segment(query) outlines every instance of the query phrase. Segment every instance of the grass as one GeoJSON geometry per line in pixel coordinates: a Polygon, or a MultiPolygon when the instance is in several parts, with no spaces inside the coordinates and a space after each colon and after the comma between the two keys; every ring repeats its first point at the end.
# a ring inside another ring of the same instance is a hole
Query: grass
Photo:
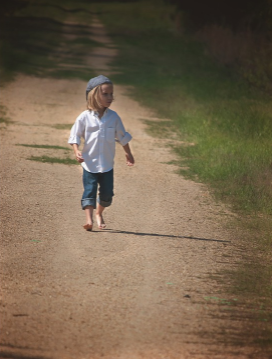
{"type": "Polygon", "coordinates": [[[54,128],[60,130],[70,130],[73,125],[74,124],[56,124],[52,126],[54,128]]]}
{"type": "MultiPolygon", "coordinates": [[[[112,66],[119,72],[112,79],[121,84],[134,85],[131,95],[144,104],[155,109],[160,117],[171,118],[174,124],[160,122],[150,123],[151,129],[154,133],[169,131],[171,125],[171,131],[179,134],[180,140],[195,144],[195,146],[179,146],[174,149],[179,156],[181,166],[190,168],[186,171],[181,170],[182,174],[190,178],[197,178],[213,187],[220,198],[235,206],[236,210],[246,211],[250,213],[263,213],[272,214],[272,186],[269,180],[272,173],[271,163],[272,149],[271,143],[272,135],[272,103],[266,95],[248,86],[233,70],[218,64],[206,54],[203,46],[188,35],[183,37],[175,34],[171,24],[172,8],[156,5],[157,20],[152,21],[155,16],[153,11],[141,13],[144,4],[135,2],[132,6],[128,4],[122,4],[122,10],[119,3],[109,5],[107,13],[103,13],[101,4],[96,6],[102,11],[102,19],[107,25],[119,47],[119,56],[112,66]],[[116,15],[120,10],[122,21],[115,21],[116,15]]],[[[148,5],[151,9],[154,5],[151,1],[148,5]]]]}
{"type": "Polygon", "coordinates": [[[63,150],[67,150],[70,148],[60,146],[52,145],[38,145],[22,144],[17,144],[17,146],[29,147],[33,148],[50,149],[63,150]]]}
{"type": "MultiPolygon", "coordinates": [[[[170,118],[174,122],[170,125],[176,129],[171,131],[179,134],[179,139],[196,145],[194,146],[179,146],[176,150],[182,164],[188,165],[190,169],[184,175],[197,175],[200,180],[212,185],[228,201],[235,204],[236,209],[246,210],[252,213],[261,212],[272,214],[272,189],[270,181],[272,148],[271,144],[272,134],[272,103],[266,95],[251,88],[231,70],[218,64],[206,55],[202,45],[189,36],[183,37],[175,35],[170,25],[171,9],[163,12],[164,6],[160,11],[156,5],[156,12],[168,20],[160,23],[152,20],[154,13],[148,17],[147,13],[138,20],[138,28],[135,24],[138,19],[135,15],[136,7],[142,7],[137,2],[133,6],[122,4],[122,10],[119,4],[109,6],[107,13],[102,15],[102,20],[107,24],[119,46],[120,55],[113,64],[119,73],[113,77],[116,82],[135,86],[131,94],[144,104],[157,110],[159,117],[170,118]],[[123,11],[122,21],[114,22],[116,11],[123,11]]],[[[154,122],[149,124],[157,133],[160,126],[161,132],[168,131],[169,122],[154,122]]]]}
{"type": "Polygon", "coordinates": [[[28,160],[40,162],[45,163],[57,164],[74,165],[78,165],[78,163],[76,160],[68,158],[51,157],[47,156],[31,156],[28,160]]]}
{"type": "MultiPolygon", "coordinates": [[[[55,163],[59,164],[72,165],[78,164],[79,163],[75,160],[68,157],[64,158],[56,157],[52,157],[44,155],[42,156],[32,156],[28,158],[28,160],[40,162],[45,163],[49,163],[53,164],[55,163]]],[[[63,150],[67,151],[70,149],[69,148],[61,146],[53,145],[40,145],[32,144],[34,145],[28,144],[17,144],[17,146],[29,147],[32,148],[44,149],[63,150]]]]}

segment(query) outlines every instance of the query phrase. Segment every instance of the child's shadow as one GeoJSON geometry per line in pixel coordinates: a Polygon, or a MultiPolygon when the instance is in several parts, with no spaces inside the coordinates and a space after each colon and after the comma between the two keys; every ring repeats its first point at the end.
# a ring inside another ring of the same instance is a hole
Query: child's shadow
{"type": "Polygon", "coordinates": [[[124,234],[128,234],[138,236],[142,236],[161,237],[169,238],[184,239],[189,239],[203,241],[210,241],[222,243],[231,243],[231,241],[229,240],[224,240],[208,238],[204,238],[189,236],[179,236],[167,234],[148,233],[138,232],[134,232],[118,230],[114,230],[109,228],[102,230],[104,231],[106,230],[112,232],[110,233],[124,234]]]}

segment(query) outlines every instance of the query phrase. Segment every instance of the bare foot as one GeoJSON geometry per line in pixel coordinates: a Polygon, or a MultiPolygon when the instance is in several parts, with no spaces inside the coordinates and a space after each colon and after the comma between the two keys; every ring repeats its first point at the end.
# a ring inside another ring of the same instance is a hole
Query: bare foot
{"type": "Polygon", "coordinates": [[[106,227],[106,225],[103,218],[102,214],[96,214],[96,218],[97,224],[100,229],[105,229],[106,227]]]}
{"type": "Polygon", "coordinates": [[[82,227],[88,231],[92,231],[92,224],[88,224],[88,223],[82,227]]]}

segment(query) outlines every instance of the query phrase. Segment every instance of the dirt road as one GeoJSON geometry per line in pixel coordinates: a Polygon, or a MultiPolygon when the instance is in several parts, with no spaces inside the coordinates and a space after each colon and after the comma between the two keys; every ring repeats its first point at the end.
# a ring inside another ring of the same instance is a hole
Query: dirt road
{"type": "MultiPolygon", "coordinates": [[[[123,149],[118,146],[115,164],[115,195],[112,207],[105,211],[106,230],[83,231],[84,213],[79,206],[82,192],[81,167],[30,161],[31,156],[67,157],[73,155],[67,143],[69,131],[65,124],[72,124],[79,113],[85,109],[84,97],[86,85],[84,81],[43,79],[18,75],[17,79],[2,89],[1,101],[7,107],[7,115],[14,122],[1,127],[1,278],[1,358],[107,359],[212,358],[249,358],[254,351],[242,339],[239,345],[234,346],[233,338],[239,337],[244,324],[239,317],[231,316],[218,303],[219,299],[233,300],[211,276],[231,267],[239,260],[239,248],[236,243],[235,230],[224,228],[231,213],[221,205],[215,203],[204,185],[186,180],[175,173],[176,167],[165,163],[173,157],[164,141],[147,136],[142,119],[155,119],[154,114],[128,97],[128,89],[115,86],[115,101],[112,108],[119,113],[127,129],[133,135],[132,148],[137,164],[132,168],[126,167],[123,149]],[[65,146],[68,150],[26,147],[21,144],[65,146]]],[[[89,63],[100,73],[110,75],[107,63],[115,52],[114,48],[105,56],[98,51],[89,63]]],[[[100,34],[100,41],[109,41],[97,21],[94,25],[94,37],[100,34]]]]}

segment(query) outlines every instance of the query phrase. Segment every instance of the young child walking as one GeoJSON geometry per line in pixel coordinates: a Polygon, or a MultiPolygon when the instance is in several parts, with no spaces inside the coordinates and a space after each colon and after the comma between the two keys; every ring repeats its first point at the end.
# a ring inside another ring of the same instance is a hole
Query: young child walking
{"type": "Polygon", "coordinates": [[[89,80],[86,90],[87,110],[83,111],[77,118],[71,130],[68,143],[72,145],[76,159],[83,166],[83,185],[84,189],[81,201],[81,205],[86,215],[86,223],[83,227],[88,231],[91,231],[93,227],[93,212],[96,208],[96,220],[99,228],[103,230],[106,226],[102,214],[105,208],[111,205],[113,194],[113,171],[115,151],[115,140],[122,145],[125,152],[126,162],[128,166],[134,165],[134,159],[130,149],[129,142],[132,138],[130,134],[126,132],[123,124],[117,113],[109,108],[113,100],[113,84],[110,79],[102,75],[100,75],[89,80]],[[82,151],[78,150],[83,137],[84,143],[82,151]]]}

